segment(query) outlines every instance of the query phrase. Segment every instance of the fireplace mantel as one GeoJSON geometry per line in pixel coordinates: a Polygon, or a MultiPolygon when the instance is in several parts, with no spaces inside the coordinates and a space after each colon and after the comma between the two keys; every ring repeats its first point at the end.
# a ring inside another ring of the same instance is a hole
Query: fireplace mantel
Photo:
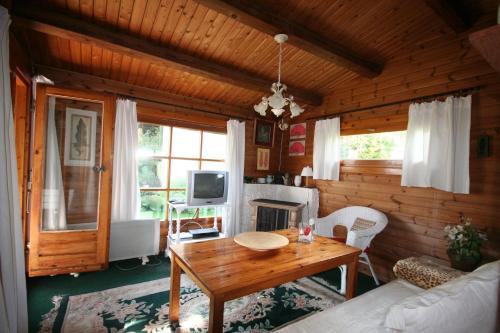
{"type": "Polygon", "coordinates": [[[244,184],[243,208],[243,212],[241,220],[241,231],[253,231],[254,227],[251,220],[251,215],[252,207],[250,206],[249,201],[262,198],[266,199],[286,201],[301,203],[305,205],[302,210],[301,221],[307,221],[311,218],[317,218],[319,207],[319,191],[315,188],[310,188],[289,186],[274,184],[244,184]]]}

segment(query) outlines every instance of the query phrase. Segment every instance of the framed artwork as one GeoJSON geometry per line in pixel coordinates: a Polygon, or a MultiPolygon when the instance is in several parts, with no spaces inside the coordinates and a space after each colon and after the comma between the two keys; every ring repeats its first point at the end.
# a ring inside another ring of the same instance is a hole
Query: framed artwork
{"type": "Polygon", "coordinates": [[[64,165],[69,166],[82,166],[93,167],[95,164],[96,127],[97,114],[93,111],[89,111],[71,108],[66,108],[65,136],[64,153],[64,165]]]}
{"type": "Polygon", "coordinates": [[[305,140],[298,140],[296,141],[290,141],[289,144],[289,156],[304,156],[305,154],[305,140]]]}
{"type": "Polygon", "coordinates": [[[269,169],[270,153],[270,149],[264,148],[258,148],[257,151],[257,170],[262,171],[270,170],[269,169]]]}
{"type": "Polygon", "coordinates": [[[256,119],[254,127],[254,141],[255,145],[271,147],[273,146],[274,136],[274,132],[275,122],[261,119],[256,119]]]}
{"type": "Polygon", "coordinates": [[[306,122],[304,122],[302,123],[294,124],[290,125],[290,140],[305,139],[306,137],[306,122]]]}

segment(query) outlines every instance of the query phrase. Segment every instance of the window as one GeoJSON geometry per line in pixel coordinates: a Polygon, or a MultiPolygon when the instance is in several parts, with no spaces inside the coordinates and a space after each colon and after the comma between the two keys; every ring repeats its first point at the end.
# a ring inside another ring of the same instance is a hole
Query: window
{"type": "Polygon", "coordinates": [[[403,160],[406,131],[398,131],[396,132],[388,132],[356,135],[342,136],[341,139],[341,159],[370,160],[403,160]]]}
{"type": "MultiPolygon", "coordinates": [[[[138,127],[139,151],[138,172],[139,184],[141,192],[141,203],[140,218],[159,218],[163,221],[167,219],[166,203],[170,200],[186,200],[187,170],[223,170],[224,166],[226,134],[185,128],[158,125],[146,123],[139,123],[138,127]]],[[[198,213],[199,217],[213,216],[213,209],[200,209],[198,213]]],[[[197,214],[195,210],[182,212],[182,218],[191,218],[197,214]]],[[[176,218],[175,211],[173,218],[176,218]]]]}

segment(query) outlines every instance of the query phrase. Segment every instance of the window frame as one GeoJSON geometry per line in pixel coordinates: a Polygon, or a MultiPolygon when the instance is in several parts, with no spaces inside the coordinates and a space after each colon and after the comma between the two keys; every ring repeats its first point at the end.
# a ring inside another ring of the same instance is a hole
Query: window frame
{"type": "Polygon", "coordinates": [[[225,159],[217,159],[203,158],[203,148],[204,134],[206,133],[223,134],[227,136],[227,132],[225,131],[214,129],[209,129],[199,126],[184,126],[155,122],[138,120],[138,125],[145,124],[157,126],[169,127],[170,129],[169,137],[168,156],[155,154],[140,157],[144,159],[161,160],[159,161],[168,160],[168,169],[166,183],[166,187],[149,188],[147,187],[139,187],[140,193],[147,192],[162,192],[166,193],[165,210],[165,220],[160,218],[161,223],[169,220],[167,207],[167,203],[170,199],[171,192],[181,191],[185,191],[185,188],[170,188],[171,180],[171,172],[172,160],[177,160],[194,161],[198,162],[198,170],[201,170],[202,162],[225,162],[225,159]],[[178,157],[172,156],[173,134],[173,129],[176,128],[189,130],[200,131],[200,149],[198,157],[178,157]]]}

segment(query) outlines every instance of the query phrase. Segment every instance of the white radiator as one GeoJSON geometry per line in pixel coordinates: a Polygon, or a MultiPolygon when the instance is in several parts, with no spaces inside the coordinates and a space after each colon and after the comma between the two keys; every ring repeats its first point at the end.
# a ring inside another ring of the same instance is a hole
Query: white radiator
{"type": "Polygon", "coordinates": [[[119,221],[114,221],[111,223],[110,236],[109,261],[113,261],[132,258],[139,258],[150,255],[157,255],[159,252],[160,230],[160,224],[159,219],[145,219],[143,220],[119,221]]]}

